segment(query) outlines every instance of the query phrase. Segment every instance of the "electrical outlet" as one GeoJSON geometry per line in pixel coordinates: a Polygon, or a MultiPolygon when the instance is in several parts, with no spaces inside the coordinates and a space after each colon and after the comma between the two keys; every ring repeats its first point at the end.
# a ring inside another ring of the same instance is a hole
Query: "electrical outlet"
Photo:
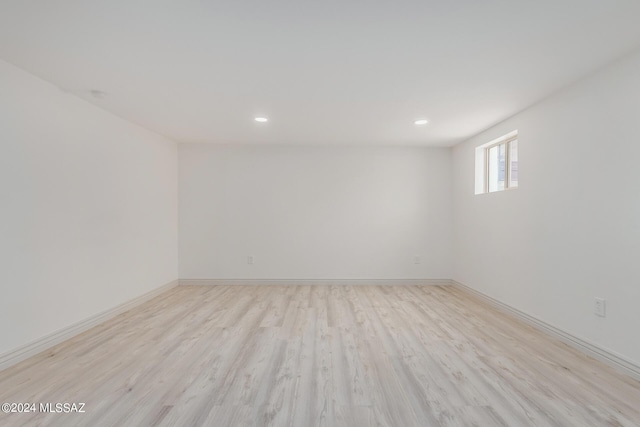
{"type": "Polygon", "coordinates": [[[414,256],[414,264],[421,264],[421,257],[419,256],[414,256]]]}
{"type": "Polygon", "coordinates": [[[247,259],[247,264],[252,265],[254,264],[254,256],[248,256],[247,259]]]}
{"type": "Polygon", "coordinates": [[[606,317],[606,300],[601,298],[595,298],[595,300],[594,313],[598,316],[602,317],[606,317]]]}

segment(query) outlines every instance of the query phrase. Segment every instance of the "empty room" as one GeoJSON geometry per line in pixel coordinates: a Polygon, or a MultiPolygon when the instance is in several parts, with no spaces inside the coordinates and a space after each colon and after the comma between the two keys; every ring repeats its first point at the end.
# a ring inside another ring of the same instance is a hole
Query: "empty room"
{"type": "Polygon", "coordinates": [[[640,426],[640,4],[637,0],[283,1],[1,0],[0,15],[0,426],[236,426],[561,427],[640,426]]]}

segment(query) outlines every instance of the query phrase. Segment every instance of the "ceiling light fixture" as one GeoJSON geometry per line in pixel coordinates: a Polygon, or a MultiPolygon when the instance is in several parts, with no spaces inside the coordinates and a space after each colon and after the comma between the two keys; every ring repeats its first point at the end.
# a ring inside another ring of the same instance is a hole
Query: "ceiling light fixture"
{"type": "Polygon", "coordinates": [[[428,120],[424,119],[418,119],[420,120],[415,120],[414,123],[416,125],[424,125],[428,124],[428,120]]]}
{"type": "Polygon", "coordinates": [[[257,122],[259,122],[263,123],[268,121],[268,119],[264,117],[257,117],[253,119],[257,122]]]}

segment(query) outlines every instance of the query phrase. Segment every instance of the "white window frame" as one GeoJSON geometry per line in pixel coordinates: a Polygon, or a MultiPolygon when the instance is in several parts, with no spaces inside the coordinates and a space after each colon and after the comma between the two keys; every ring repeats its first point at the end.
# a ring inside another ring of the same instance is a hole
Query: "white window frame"
{"type": "Polygon", "coordinates": [[[491,192],[492,193],[518,188],[518,185],[510,186],[511,176],[511,156],[510,143],[518,140],[518,131],[516,130],[501,137],[482,145],[476,147],[476,171],[475,194],[485,194],[489,193],[489,157],[488,153],[490,149],[501,145],[505,145],[505,164],[504,189],[491,192]]]}

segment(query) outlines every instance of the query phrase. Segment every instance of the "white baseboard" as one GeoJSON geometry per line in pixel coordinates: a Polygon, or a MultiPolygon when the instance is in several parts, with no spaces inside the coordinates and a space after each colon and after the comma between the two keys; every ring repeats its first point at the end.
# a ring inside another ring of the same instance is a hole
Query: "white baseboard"
{"type": "Polygon", "coordinates": [[[117,306],[47,335],[27,344],[0,355],[0,371],[16,364],[26,359],[50,348],[110,319],[143,303],[178,285],[178,280],[175,280],[160,287],[117,306]]]}
{"type": "Polygon", "coordinates": [[[640,380],[640,366],[633,362],[616,353],[580,338],[575,336],[568,332],[551,325],[526,313],[521,311],[470,287],[456,281],[452,280],[451,284],[456,287],[476,296],[480,299],[499,309],[512,315],[543,332],[555,337],[574,348],[596,359],[601,361],[623,373],[635,379],[640,380]]]}
{"type": "Polygon", "coordinates": [[[206,286],[227,285],[379,285],[386,286],[399,285],[403,286],[418,285],[450,285],[452,280],[446,279],[179,279],[180,285],[202,285],[206,286]]]}

